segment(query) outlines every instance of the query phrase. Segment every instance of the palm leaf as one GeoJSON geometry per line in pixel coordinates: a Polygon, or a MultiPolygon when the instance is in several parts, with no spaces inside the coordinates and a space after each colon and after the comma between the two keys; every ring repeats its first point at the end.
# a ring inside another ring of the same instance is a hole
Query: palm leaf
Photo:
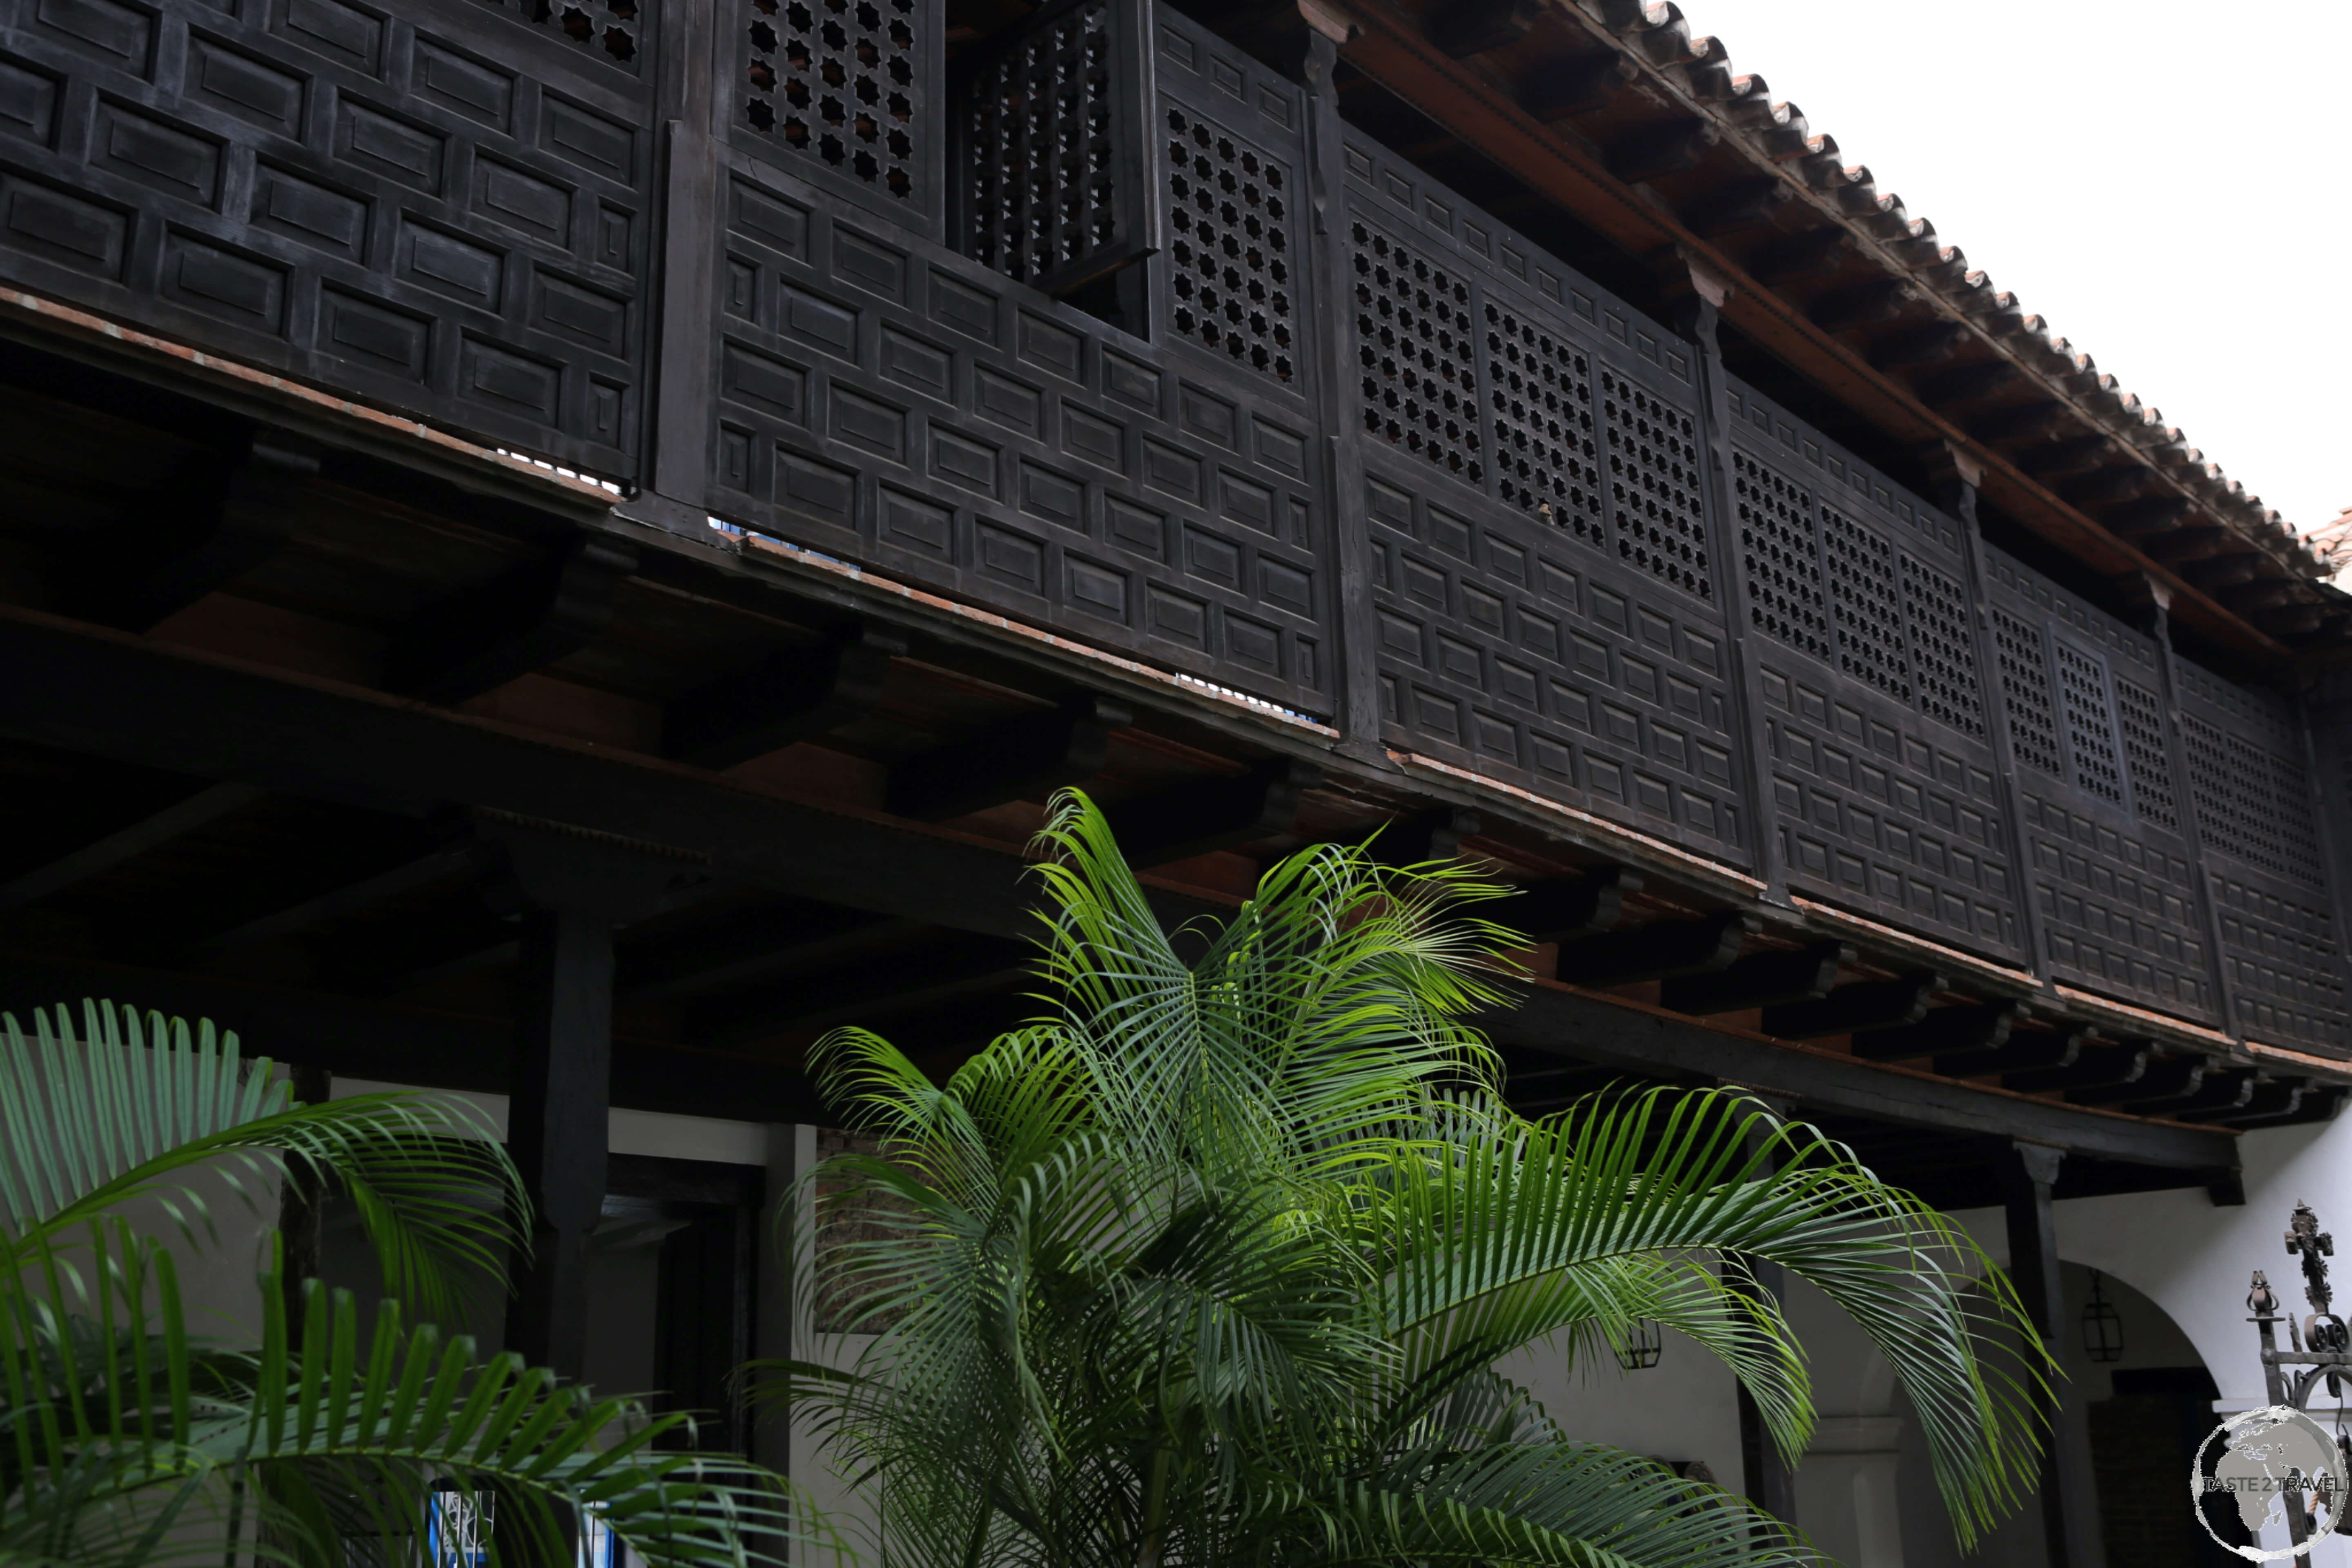
{"type": "Polygon", "coordinates": [[[487,1117],[458,1100],[412,1093],[379,1093],[300,1107],[268,1059],[242,1057],[236,1034],[85,1001],[79,1036],[66,1006],[36,1013],[30,1039],[13,1013],[0,1016],[0,1236],[17,1265],[111,1209],[142,1195],[157,1202],[193,1244],[218,1239],[205,1189],[220,1188],[257,1213],[289,1171],[328,1181],[352,1201],[393,1292],[436,1317],[448,1312],[466,1277],[501,1276],[509,1249],[521,1241],[509,1216],[520,1211],[520,1182],[487,1117]]]}

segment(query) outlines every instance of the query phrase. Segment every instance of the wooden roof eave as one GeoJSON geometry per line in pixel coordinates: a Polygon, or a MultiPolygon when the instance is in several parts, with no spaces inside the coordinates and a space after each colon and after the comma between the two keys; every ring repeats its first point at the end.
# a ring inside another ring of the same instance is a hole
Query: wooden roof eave
{"type": "MultiPolygon", "coordinates": [[[[1456,59],[1431,38],[1413,16],[1387,0],[1352,0],[1345,11],[1316,0],[1319,25],[1339,22],[1350,34],[1341,49],[1350,64],[1628,252],[1639,256],[1677,250],[1721,274],[1733,287],[1724,317],[1896,440],[1917,447],[1947,443],[1982,468],[1981,493],[2104,577],[2138,574],[2168,595],[2173,619],[2253,662],[2275,670],[2294,659],[2291,647],[2074,505],[1811,318],[1802,305],[1751,276],[1737,256],[1689,229],[1660,197],[1612,174],[1602,150],[1565,122],[1548,123],[1530,113],[1494,59],[1565,26],[1633,62],[1635,76],[1623,88],[1720,127],[1706,154],[1727,178],[1778,178],[1824,223],[1841,226],[1884,279],[1906,289],[1905,322],[1951,321],[2007,363],[2079,427],[2066,436],[2099,435],[2144,469],[2145,489],[2178,496],[2190,508],[2183,526],[2220,526],[2291,580],[2316,590],[2302,565],[2281,560],[2273,542],[2255,534],[2150,455],[2166,434],[2151,426],[2125,435],[2086,405],[2074,375],[2056,376],[1929,285],[1855,212],[1805,179],[1795,158],[1777,162],[1754,144],[1731,109],[1738,98],[1696,94],[1676,74],[1721,70],[1717,46],[1693,52],[1682,37],[1678,65],[1660,66],[1655,57],[1676,53],[1673,38],[1622,51],[1609,26],[1568,0],[1546,7],[1553,27],[1537,26],[1504,48],[1456,59]]],[[[1606,0],[1606,8],[1643,16],[1632,0],[1606,0]]],[[[1867,216],[1888,216],[1874,195],[1867,216]]],[[[2111,395],[2111,378],[2093,377],[2111,395]]]]}

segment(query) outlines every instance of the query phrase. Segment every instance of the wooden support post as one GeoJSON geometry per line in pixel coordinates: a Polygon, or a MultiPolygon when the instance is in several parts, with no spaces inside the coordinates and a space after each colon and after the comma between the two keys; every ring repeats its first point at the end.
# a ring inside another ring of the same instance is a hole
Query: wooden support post
{"type": "Polygon", "coordinates": [[[1746,578],[1737,564],[1740,558],[1733,491],[1734,461],[1728,372],[1723,363],[1719,337],[1721,309],[1731,294],[1729,281],[1682,253],[1664,261],[1675,298],[1674,325],[1690,343],[1698,374],[1698,406],[1706,453],[1705,485],[1711,558],[1718,563],[1717,575],[1729,637],[1730,691],[1735,730],[1741,737],[1738,779],[1756,875],[1765,883],[1762,900],[1785,907],[1789,901],[1784,848],[1777,823],[1770,771],[1773,751],[1759,661],[1739,631],[1752,624],[1746,578]]]}
{"type": "Polygon", "coordinates": [[[1321,465],[1331,500],[1322,542],[1332,562],[1332,622],[1339,635],[1333,714],[1341,752],[1385,771],[1392,766],[1383,749],[1383,718],[1377,654],[1379,626],[1373,605],[1374,545],[1364,510],[1367,482],[1360,439],[1349,432],[1348,392],[1359,373],[1348,361],[1351,336],[1349,313],[1336,305],[1351,292],[1341,212],[1346,180],[1340,102],[1334,77],[1340,47],[1358,30],[1352,19],[1303,0],[1298,11],[1308,26],[1297,74],[1305,89],[1311,237],[1307,258],[1314,299],[1333,303],[1310,322],[1318,356],[1317,397],[1324,437],[1321,465]]]}
{"type": "Polygon", "coordinates": [[[615,928],[651,911],[686,868],[658,846],[628,844],[607,836],[497,819],[484,824],[484,837],[504,849],[508,875],[492,889],[492,900],[520,914],[523,931],[517,978],[520,997],[507,1141],[531,1206],[530,1258],[519,1270],[508,1321],[507,1347],[570,1380],[582,1377],[587,1347],[587,1243],[601,1216],[606,1178],[612,1047],[613,938],[615,928]]]}
{"type": "MultiPolygon", "coordinates": [[[[2168,617],[2169,592],[2151,580],[2142,578],[2147,596],[2147,627],[2157,646],[2160,705],[2170,720],[2164,727],[2180,835],[2187,841],[2197,873],[2192,879],[2200,931],[2207,947],[2206,973],[2213,987],[2214,1009],[2227,1029],[2242,1037],[2246,1022],[2240,1017],[2232,974],[2221,944],[2221,925],[2201,841],[2202,833],[2179,716],[2179,680],[2168,617]]],[[[2323,837],[2329,831],[2327,812],[2317,811],[2314,820],[2323,837]]]]}
{"type": "Polygon", "coordinates": [[[1957,447],[1944,442],[1923,450],[1921,456],[1933,481],[1931,500],[1958,523],[1965,559],[1965,593],[1975,610],[1969,623],[1987,721],[1987,738],[1995,756],[2001,816],[1997,843],[2009,858],[2018,913],[2020,938],[2031,970],[2040,980],[2049,979],[2049,961],[2042,941],[2022,822],[2022,804],[1990,605],[1990,574],[1978,513],[1978,488],[1982,477],[1982,464],[1957,447]]]}
{"type": "MultiPolygon", "coordinates": [[[[2058,1148],[2018,1142],[2006,1150],[2001,1171],[2012,1283],[2042,1343],[2054,1357],[2063,1344],[2065,1313],[2051,1194],[2064,1155],[2058,1148]]],[[[2048,1428],[2042,1466],[2040,1498],[2048,1568],[2095,1568],[2102,1561],[2095,1493],[2087,1468],[2082,1401],[2059,1374],[2054,1374],[2044,1407],[2048,1428]]]]}

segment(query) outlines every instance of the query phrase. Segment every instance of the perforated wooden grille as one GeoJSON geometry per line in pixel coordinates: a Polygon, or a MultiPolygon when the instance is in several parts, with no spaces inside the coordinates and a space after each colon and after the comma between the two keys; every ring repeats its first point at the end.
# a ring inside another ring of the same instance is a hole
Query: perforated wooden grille
{"type": "Polygon", "coordinates": [[[2294,878],[2315,886],[2324,884],[2322,854],[2315,825],[2308,770],[2301,759],[2274,754],[2270,758],[2273,817],[2277,824],[2282,852],[2294,878]]]}
{"type": "Polygon", "coordinates": [[[1811,496],[1806,489],[1789,480],[1744,452],[1734,451],[1734,503],[1739,526],[1743,573],[1752,620],[1758,629],[1825,661],[1832,658],[1831,633],[1821,578],[1811,496]]]}
{"type": "Polygon", "coordinates": [[[1909,664],[1903,629],[1892,547],[1874,531],[1826,504],[1822,508],[1822,529],[1832,608],[1838,636],[1838,664],[1845,673],[1906,704],[1911,700],[1909,664]]]}
{"type": "Polygon", "coordinates": [[[2115,680],[2115,694],[2135,806],[2140,817],[2171,831],[2179,831],[2179,823],[2161,703],[2155,693],[2119,677],[2115,680]]]}
{"type": "Polygon", "coordinates": [[[1170,204],[1171,287],[1176,299],[1170,320],[1179,334],[1286,385],[1296,378],[1291,260],[1289,253],[1289,178],[1284,166],[1245,140],[1220,128],[1194,110],[1171,103],[1166,108],[1166,190],[1170,204]]]}
{"type": "Polygon", "coordinates": [[[1712,602],[1714,592],[1700,500],[1700,471],[1694,419],[1613,371],[1603,369],[1602,392],[1608,445],[1612,522],[1620,558],[1685,591],[1712,602]]]}
{"type": "Polygon", "coordinates": [[[1992,611],[1996,653],[2001,687],[2005,698],[2013,754],[2017,762],[2054,776],[2063,776],[2056,723],[2051,699],[2041,631],[2016,616],[1999,609],[1992,611]]]}
{"type": "Polygon", "coordinates": [[[590,55],[635,74],[639,73],[646,38],[644,8],[638,0],[484,0],[494,8],[568,38],[590,55]]]}
{"type": "Polygon", "coordinates": [[[2182,714],[2179,721],[2200,839],[2207,848],[2242,855],[2242,836],[2238,829],[2235,795],[2230,775],[2231,765],[2227,740],[2218,729],[2193,715],[2182,714]]]}
{"type": "Polygon", "coordinates": [[[914,208],[921,200],[918,140],[927,132],[919,112],[921,90],[917,66],[917,0],[747,0],[748,21],[742,29],[743,119],[768,143],[914,208]]]}
{"type": "Polygon", "coordinates": [[[1110,6],[1097,2],[1066,13],[982,62],[961,85],[956,107],[962,142],[962,243],[967,255],[1020,281],[1050,280],[1118,243],[1122,237],[1114,93],[1116,76],[1110,6]]]}
{"type": "Polygon", "coordinates": [[[1485,481],[1470,289],[1465,277],[1358,221],[1349,229],[1364,426],[1370,433],[1475,486],[1485,481]]]}
{"type": "Polygon", "coordinates": [[[2244,736],[2230,732],[2191,712],[2179,715],[2194,809],[2200,837],[2207,849],[2232,855],[2262,869],[2311,886],[2324,885],[2324,875],[2310,796],[2308,773],[2302,762],[2244,736]]]}
{"type": "Polygon", "coordinates": [[[1494,384],[1490,391],[1498,496],[1596,545],[1601,542],[1604,506],[1589,363],[1586,354],[1509,308],[1490,302],[1486,308],[1489,360],[1494,384]]]}
{"type": "Polygon", "coordinates": [[[2107,692],[2106,670],[2101,661],[2062,640],[2055,645],[2058,677],[2076,787],[2095,797],[2119,805],[2125,801],[2124,776],[2107,692]]]}
{"type": "Polygon", "coordinates": [[[1958,580],[1903,551],[1902,568],[1904,599],[1911,633],[1916,704],[1925,714],[1967,734],[1981,738],[1985,732],[1982,696],[1964,591],[1958,580]]]}

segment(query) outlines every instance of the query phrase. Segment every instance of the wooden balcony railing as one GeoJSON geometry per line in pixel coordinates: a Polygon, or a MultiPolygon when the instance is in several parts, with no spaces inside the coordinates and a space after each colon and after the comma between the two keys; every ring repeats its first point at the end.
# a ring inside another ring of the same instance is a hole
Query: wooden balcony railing
{"type": "Polygon", "coordinates": [[[1330,100],[1150,0],[1080,0],[949,56],[940,0],[12,0],[0,66],[0,279],[180,340],[610,479],[686,530],[713,516],[1336,722],[1354,740],[1415,752],[1600,815],[1790,890],[2111,997],[2299,1048],[2350,1055],[2337,895],[2305,720],[2286,699],[2234,685],[1982,541],[1964,489],[1911,492],[1726,372],[1707,332],[1652,321],[1339,119],[1330,100]]]}

